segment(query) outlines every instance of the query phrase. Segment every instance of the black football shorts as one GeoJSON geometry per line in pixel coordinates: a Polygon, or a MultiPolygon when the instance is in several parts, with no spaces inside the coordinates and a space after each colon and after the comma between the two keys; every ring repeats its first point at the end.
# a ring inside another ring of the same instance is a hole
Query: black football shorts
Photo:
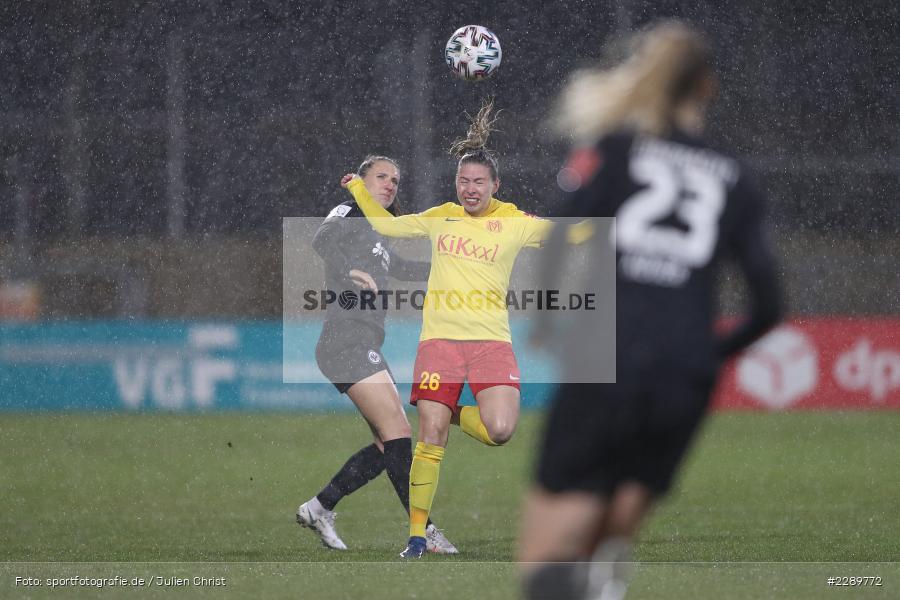
{"type": "Polygon", "coordinates": [[[382,370],[387,370],[393,377],[388,364],[381,351],[383,340],[383,333],[376,332],[366,325],[354,325],[350,320],[334,325],[326,323],[318,341],[316,349],[316,359],[319,369],[332,383],[340,393],[346,393],[348,389],[356,383],[382,370]]]}
{"type": "Polygon", "coordinates": [[[657,495],[663,495],[670,488],[673,477],[706,411],[713,382],[681,379],[609,384],[564,384],[557,391],[548,415],[537,467],[537,482],[550,492],[587,491],[609,496],[622,482],[635,481],[643,484],[657,495]]]}

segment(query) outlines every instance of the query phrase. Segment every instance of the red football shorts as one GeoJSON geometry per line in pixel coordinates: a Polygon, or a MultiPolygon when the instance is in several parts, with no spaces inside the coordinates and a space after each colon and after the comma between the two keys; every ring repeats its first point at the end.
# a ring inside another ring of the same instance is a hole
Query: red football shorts
{"type": "Polygon", "coordinates": [[[463,385],[467,380],[473,395],[477,395],[483,389],[500,385],[507,385],[519,389],[520,372],[510,343],[498,341],[464,341],[440,339],[430,339],[419,343],[415,362],[410,403],[415,405],[419,399],[431,400],[444,404],[456,413],[463,385]]]}

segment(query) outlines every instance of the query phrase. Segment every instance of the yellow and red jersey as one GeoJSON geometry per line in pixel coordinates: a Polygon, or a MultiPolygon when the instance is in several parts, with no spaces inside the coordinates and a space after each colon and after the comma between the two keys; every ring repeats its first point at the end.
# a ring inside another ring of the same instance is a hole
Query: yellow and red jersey
{"type": "Polygon", "coordinates": [[[487,211],[482,216],[472,217],[458,203],[446,203],[419,213],[394,217],[370,196],[362,180],[354,178],[347,187],[376,231],[384,236],[405,238],[428,237],[431,245],[431,268],[423,311],[423,325],[420,339],[481,340],[511,341],[506,300],[511,272],[517,255],[524,246],[540,247],[552,228],[554,222],[534,217],[520,210],[513,204],[492,198],[487,211]]]}

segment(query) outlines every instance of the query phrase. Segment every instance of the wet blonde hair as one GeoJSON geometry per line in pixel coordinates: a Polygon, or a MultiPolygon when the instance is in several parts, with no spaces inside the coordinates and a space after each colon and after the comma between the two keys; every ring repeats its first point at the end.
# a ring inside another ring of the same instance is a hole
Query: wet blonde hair
{"type": "Polygon", "coordinates": [[[575,137],[577,141],[592,141],[616,129],[631,128],[643,133],[664,136],[683,119],[678,110],[695,91],[702,78],[712,73],[710,50],[703,35],[682,22],[671,20],[655,25],[635,37],[631,56],[614,68],[603,70],[589,69],[576,72],[562,93],[558,109],[552,123],[557,131],[575,137]]]}
{"type": "Polygon", "coordinates": [[[499,179],[499,167],[493,152],[487,148],[487,142],[491,133],[497,130],[492,127],[499,117],[491,115],[494,104],[494,98],[484,100],[478,113],[473,117],[466,113],[470,123],[466,137],[455,140],[449,150],[450,154],[459,158],[458,167],[468,163],[482,164],[489,169],[494,180],[499,179]]]}

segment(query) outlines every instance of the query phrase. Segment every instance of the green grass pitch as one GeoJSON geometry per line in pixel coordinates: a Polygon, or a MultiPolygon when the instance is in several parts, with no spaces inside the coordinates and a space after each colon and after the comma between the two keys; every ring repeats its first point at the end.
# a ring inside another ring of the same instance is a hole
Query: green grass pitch
{"type": "MultiPolygon", "coordinates": [[[[143,577],[145,585],[127,592],[135,597],[369,598],[511,598],[517,595],[515,548],[522,494],[526,488],[540,426],[540,413],[525,414],[515,438],[504,448],[485,448],[453,429],[432,516],[462,552],[458,557],[430,556],[414,565],[398,562],[407,534],[405,515],[384,475],[338,505],[338,529],[351,551],[341,553],[324,550],[311,533],[293,522],[297,505],[315,494],[350,454],[370,441],[367,427],[357,415],[237,414],[187,415],[183,414],[0,414],[0,597],[120,597],[123,590],[69,585],[51,590],[50,578],[143,577]],[[226,587],[194,584],[193,577],[225,578],[226,587]],[[15,577],[37,577],[42,586],[26,586],[15,577]]],[[[843,413],[809,412],[775,414],[735,413],[714,415],[708,420],[673,492],[647,523],[635,547],[638,564],[629,598],[900,598],[900,448],[900,412],[843,413]],[[881,587],[828,588],[827,577],[881,577],[881,587]]]]}

